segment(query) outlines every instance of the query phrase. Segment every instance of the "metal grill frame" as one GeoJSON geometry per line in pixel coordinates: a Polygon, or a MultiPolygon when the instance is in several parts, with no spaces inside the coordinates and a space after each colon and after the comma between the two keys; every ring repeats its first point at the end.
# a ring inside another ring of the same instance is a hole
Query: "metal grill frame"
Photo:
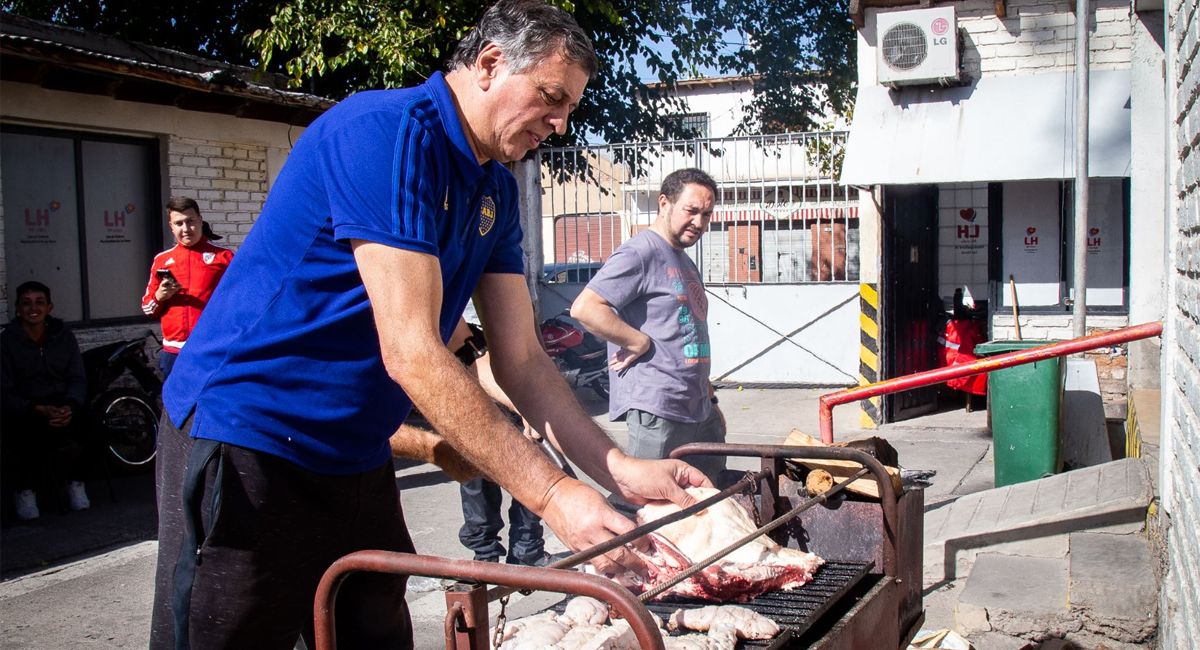
{"type": "MultiPolygon", "coordinates": [[[[881,495],[876,519],[882,521],[881,546],[883,573],[873,574],[874,563],[862,563],[863,574],[833,590],[818,607],[803,630],[787,630],[766,647],[782,647],[802,642],[811,647],[881,647],[881,640],[894,641],[897,648],[904,648],[925,619],[920,607],[920,523],[923,498],[905,500],[906,523],[900,527],[898,499],[889,476],[880,461],[862,451],[846,448],[820,448],[774,445],[688,444],[673,451],[672,457],[702,454],[761,457],[764,470],[760,475],[760,519],[774,520],[786,499],[778,492],[786,458],[836,458],[856,461],[874,473],[881,495]],[[916,580],[898,577],[898,538],[915,528],[917,532],[904,554],[910,565],[915,542],[916,565],[903,567],[906,577],[916,570],[916,580]],[[820,639],[799,641],[796,637],[804,634],[816,621],[821,621],[820,639]],[[847,593],[861,583],[869,589],[848,603],[847,593]],[[847,611],[841,618],[832,622],[824,620],[830,608],[847,611]],[[876,582],[866,583],[865,575],[878,575],[876,582]]],[[[338,559],[322,577],[314,602],[315,641],[318,650],[336,650],[334,607],[339,585],[351,573],[362,571],[459,579],[464,581],[447,592],[446,647],[480,650],[490,647],[486,584],[589,596],[608,602],[629,622],[641,648],[659,650],[664,646],[647,608],[630,592],[611,580],[575,571],[496,564],[381,551],[360,551],[338,559]]],[[[786,534],[781,527],[774,535],[786,534]]]]}

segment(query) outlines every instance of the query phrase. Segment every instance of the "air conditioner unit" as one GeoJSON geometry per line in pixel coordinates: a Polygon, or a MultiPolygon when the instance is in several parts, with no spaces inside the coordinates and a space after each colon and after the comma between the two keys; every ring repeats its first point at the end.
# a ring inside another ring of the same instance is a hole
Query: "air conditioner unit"
{"type": "Polygon", "coordinates": [[[889,86],[927,84],[948,84],[959,80],[958,36],[955,9],[953,4],[941,7],[888,12],[876,14],[877,58],[877,77],[880,84],[889,86]]]}

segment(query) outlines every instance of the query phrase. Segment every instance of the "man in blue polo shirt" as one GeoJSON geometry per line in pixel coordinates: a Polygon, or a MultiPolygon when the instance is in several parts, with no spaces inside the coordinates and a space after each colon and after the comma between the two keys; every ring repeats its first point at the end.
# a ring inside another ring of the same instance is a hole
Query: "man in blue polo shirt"
{"type": "MultiPolygon", "coordinates": [[[[683,486],[708,484],[697,470],[679,461],[644,461],[624,455],[585,414],[540,347],[523,272],[515,181],[500,163],[520,159],[553,132],[562,132],[597,64],[589,40],[569,15],[538,0],[501,0],[460,43],[446,72],[415,88],[359,93],[329,110],[303,134],[278,177],[260,216],[184,348],[165,388],[158,471],[160,543],[151,647],[290,648],[311,618],[313,594],[322,572],[341,555],[363,548],[412,551],[391,466],[389,440],[414,404],[462,457],[533,509],[571,549],[588,547],[631,529],[633,524],[608,507],[603,495],[559,470],[503,416],[445,345],[472,293],[486,332],[497,380],[522,413],[600,484],[636,503],[658,498],[689,505],[683,486]]],[[[406,647],[412,644],[402,578],[364,573],[349,577],[339,591],[337,618],[339,647],[406,647]]],[[[593,562],[602,573],[639,563],[623,548],[593,562]]]]}

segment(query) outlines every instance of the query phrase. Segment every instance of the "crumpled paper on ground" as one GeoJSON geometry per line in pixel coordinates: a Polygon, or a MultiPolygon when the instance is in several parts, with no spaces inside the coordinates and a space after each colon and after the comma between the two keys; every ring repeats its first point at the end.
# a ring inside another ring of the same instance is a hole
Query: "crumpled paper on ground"
{"type": "Polygon", "coordinates": [[[973,646],[964,638],[954,631],[949,629],[933,630],[922,629],[916,634],[908,647],[908,650],[923,650],[932,649],[955,650],[973,650],[973,646]]]}

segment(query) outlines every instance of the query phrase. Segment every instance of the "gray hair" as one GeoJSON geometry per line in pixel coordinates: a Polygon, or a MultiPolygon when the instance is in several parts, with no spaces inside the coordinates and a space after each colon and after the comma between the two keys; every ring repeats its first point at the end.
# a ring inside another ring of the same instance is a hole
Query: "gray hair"
{"type": "Polygon", "coordinates": [[[448,62],[448,69],[467,68],[474,64],[481,50],[489,43],[497,44],[514,73],[520,73],[540,63],[552,54],[558,54],[582,67],[591,79],[596,75],[598,63],[591,41],[570,14],[541,0],[500,0],[486,11],[476,27],[472,28],[462,39],[448,62]]]}
{"type": "Polygon", "coordinates": [[[717,186],[713,178],[705,172],[696,168],[685,168],[673,172],[664,178],[660,190],[660,194],[666,197],[669,202],[674,204],[685,187],[690,184],[700,185],[710,190],[715,198],[719,197],[717,186]]]}

